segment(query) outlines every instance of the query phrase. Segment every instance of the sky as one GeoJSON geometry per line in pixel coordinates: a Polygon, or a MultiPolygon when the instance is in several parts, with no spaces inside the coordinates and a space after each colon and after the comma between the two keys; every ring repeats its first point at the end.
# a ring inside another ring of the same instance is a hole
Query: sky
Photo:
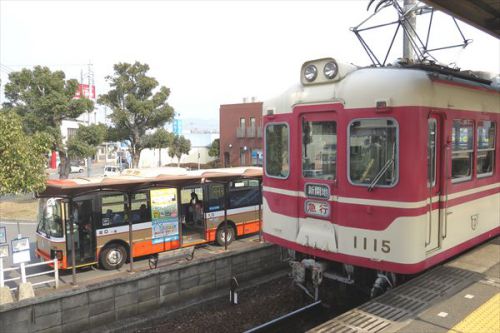
{"type": "MultiPolygon", "coordinates": [[[[333,57],[339,61],[364,66],[371,63],[354,34],[348,29],[359,24],[373,12],[365,10],[369,0],[291,1],[45,1],[14,1],[0,0],[0,70],[2,86],[8,81],[8,73],[37,65],[47,66],[52,70],[63,70],[68,78],[80,79],[82,71],[85,75],[91,62],[98,94],[106,93],[109,87],[104,77],[113,74],[113,63],[138,61],[150,65],[149,75],[157,79],[160,84],[171,89],[169,104],[183,117],[218,122],[220,104],[241,103],[244,98],[262,101],[275,96],[298,82],[301,64],[305,61],[325,57],[333,57]]],[[[500,41],[464,23],[460,23],[464,36],[474,42],[464,49],[455,49],[437,58],[444,64],[455,63],[458,67],[491,72],[498,74],[500,70],[500,41]]],[[[436,18],[431,40],[435,45],[450,44],[461,41],[449,17],[441,14],[441,22],[436,18]]],[[[392,36],[392,30],[367,33],[367,39],[378,50],[383,50],[392,36]]],[[[389,61],[400,57],[400,46],[396,48],[389,61]]],[[[389,13],[383,17],[386,21],[392,17],[389,13]]],[[[2,89],[0,99],[5,102],[2,89]]]]}

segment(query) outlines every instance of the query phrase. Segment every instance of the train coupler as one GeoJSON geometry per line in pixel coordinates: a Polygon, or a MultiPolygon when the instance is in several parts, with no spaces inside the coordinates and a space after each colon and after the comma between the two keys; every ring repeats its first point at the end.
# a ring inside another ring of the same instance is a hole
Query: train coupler
{"type": "Polygon", "coordinates": [[[318,291],[319,287],[323,280],[323,274],[327,268],[327,264],[323,262],[319,262],[313,259],[304,259],[301,261],[291,261],[292,273],[292,277],[295,283],[302,289],[312,298],[316,301],[319,299],[318,291]],[[311,286],[315,291],[310,291],[307,286],[311,286]]]}

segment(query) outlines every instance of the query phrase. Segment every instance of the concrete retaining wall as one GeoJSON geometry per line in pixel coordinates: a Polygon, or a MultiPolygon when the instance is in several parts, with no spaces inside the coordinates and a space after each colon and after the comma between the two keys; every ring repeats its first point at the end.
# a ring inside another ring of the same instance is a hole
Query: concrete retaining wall
{"type": "Polygon", "coordinates": [[[98,283],[73,290],[63,291],[40,297],[0,306],[0,332],[75,332],[92,329],[137,315],[154,310],[160,307],[172,309],[202,300],[204,296],[217,290],[229,290],[230,277],[236,276],[239,282],[244,282],[263,274],[271,273],[282,268],[286,265],[280,262],[280,251],[278,247],[267,244],[261,244],[251,249],[225,253],[213,257],[196,260],[190,263],[178,264],[149,271],[141,272],[121,278],[98,283]]]}

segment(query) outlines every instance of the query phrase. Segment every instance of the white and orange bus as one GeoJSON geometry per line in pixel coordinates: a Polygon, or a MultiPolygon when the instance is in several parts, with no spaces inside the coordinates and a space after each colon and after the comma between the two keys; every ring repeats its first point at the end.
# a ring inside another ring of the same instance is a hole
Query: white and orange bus
{"type": "Polygon", "coordinates": [[[166,169],[144,170],[130,169],[120,176],[97,178],[80,178],[61,180],[48,180],[45,191],[37,195],[40,199],[36,254],[45,261],[58,257],[62,269],[73,268],[72,251],[74,247],[75,267],[99,264],[103,269],[118,269],[128,260],[131,252],[134,258],[215,241],[221,245],[228,245],[238,236],[260,232],[262,169],[254,167],[233,168],[191,171],[166,169]],[[134,246],[130,252],[130,243],[134,246]]]}

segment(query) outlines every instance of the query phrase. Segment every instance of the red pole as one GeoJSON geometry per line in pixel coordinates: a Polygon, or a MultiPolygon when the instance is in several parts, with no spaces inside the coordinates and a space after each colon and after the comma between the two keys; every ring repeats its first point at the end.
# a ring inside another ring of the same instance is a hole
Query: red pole
{"type": "Polygon", "coordinates": [[[57,167],[57,153],[54,151],[52,151],[50,163],[50,168],[52,169],[56,169],[57,167]]]}

